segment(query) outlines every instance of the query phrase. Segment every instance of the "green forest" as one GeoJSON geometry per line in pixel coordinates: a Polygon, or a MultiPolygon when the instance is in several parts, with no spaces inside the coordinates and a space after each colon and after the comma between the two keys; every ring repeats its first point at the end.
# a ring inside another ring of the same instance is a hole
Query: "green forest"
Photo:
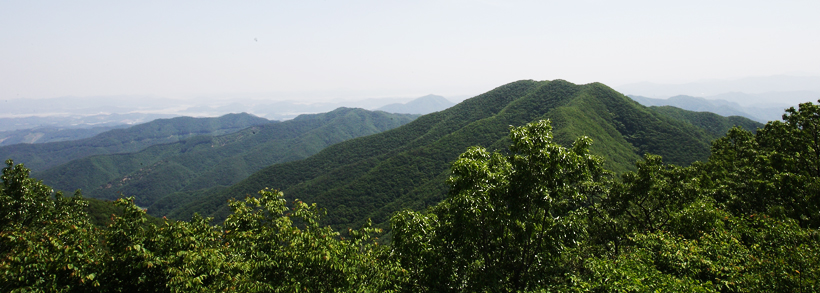
{"type": "MultiPolygon", "coordinates": [[[[128,197],[116,200],[119,211],[105,227],[95,225],[86,211],[88,203],[79,192],[67,197],[32,177],[24,166],[6,160],[0,192],[0,291],[25,292],[446,292],[820,292],[820,105],[808,103],[786,110],[782,121],[773,121],[754,132],[736,126],[712,142],[700,160],[698,145],[675,156],[668,140],[651,140],[671,134],[656,132],[652,125],[628,124],[639,120],[617,119],[616,115],[655,115],[644,110],[622,111],[610,106],[608,117],[626,137],[602,143],[583,134],[568,142],[557,126],[579,112],[559,105],[588,102],[592,96],[584,94],[604,89],[594,85],[581,91],[558,83],[537,87],[523,82],[503,90],[521,90],[523,96],[533,96],[542,91],[563,91],[556,96],[577,98],[547,101],[558,105],[554,120],[521,117],[514,110],[539,106],[521,98],[495,111],[512,113],[497,124],[473,122],[475,132],[460,133],[466,137],[496,131],[496,125],[504,125],[506,137],[488,144],[461,148],[457,157],[448,161],[449,173],[439,184],[445,186],[443,200],[423,209],[403,208],[388,217],[390,241],[379,239],[388,232],[366,220],[356,229],[339,231],[326,224],[324,216],[334,211],[277,190],[261,188],[256,195],[228,202],[229,211],[218,224],[196,214],[184,221],[152,219],[128,197]],[[620,143],[623,139],[633,146],[622,160],[627,160],[636,151],[649,152],[627,169],[611,171],[608,153],[620,154],[610,147],[598,156],[594,150],[604,143],[620,143]]],[[[706,131],[684,135],[684,124],[660,117],[652,123],[675,126],[678,141],[707,139],[706,131]]],[[[428,114],[411,123],[416,129],[443,117],[428,114]]],[[[424,139],[455,144],[445,136],[423,136],[413,143],[421,147],[424,139]]],[[[439,170],[431,167],[404,176],[439,170]]],[[[417,148],[420,155],[436,148],[417,148]]],[[[319,153],[333,153],[334,145],[319,153]]],[[[441,173],[427,175],[436,179],[441,173]]]]}

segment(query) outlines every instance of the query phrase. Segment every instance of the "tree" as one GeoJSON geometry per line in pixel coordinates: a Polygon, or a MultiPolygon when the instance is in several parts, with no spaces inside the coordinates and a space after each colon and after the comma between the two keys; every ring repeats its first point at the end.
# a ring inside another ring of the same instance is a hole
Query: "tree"
{"type": "Polygon", "coordinates": [[[8,159],[2,175],[3,186],[0,190],[0,291],[36,291],[41,290],[64,291],[88,291],[99,285],[97,278],[103,253],[96,244],[95,231],[83,211],[84,203],[79,192],[72,197],[65,197],[59,192],[55,193],[47,186],[29,177],[29,171],[21,164],[15,165],[8,159]]]}
{"type": "Polygon", "coordinates": [[[783,121],[771,121],[754,135],[739,129],[732,129],[727,136],[714,143],[709,164],[716,182],[717,199],[735,212],[748,215],[760,213],[766,213],[773,216],[780,215],[797,220],[802,227],[820,228],[820,178],[820,106],[810,103],[802,103],[797,110],[792,106],[783,116],[783,121]]]}
{"type": "Polygon", "coordinates": [[[121,215],[112,215],[112,224],[103,230],[94,228],[83,211],[84,202],[79,192],[73,197],[65,197],[39,182],[28,177],[28,168],[8,162],[3,171],[3,187],[0,194],[0,291],[25,292],[33,291],[100,292],[206,292],[223,291],[262,292],[335,292],[396,291],[404,274],[396,262],[389,259],[387,249],[379,245],[371,235],[380,231],[366,224],[362,229],[348,231],[349,238],[345,239],[329,227],[319,225],[323,213],[316,206],[297,201],[287,205],[280,191],[261,190],[259,196],[231,202],[234,212],[222,226],[212,226],[209,219],[196,215],[189,221],[168,221],[159,226],[146,222],[145,211],[134,204],[132,198],[121,198],[115,203],[123,209],[121,215]]]}
{"type": "Polygon", "coordinates": [[[702,179],[697,176],[696,169],[671,165],[664,165],[660,156],[646,154],[643,161],[636,162],[637,171],[623,174],[620,181],[615,182],[605,195],[590,209],[591,213],[589,224],[594,231],[591,235],[594,243],[607,245],[612,253],[619,254],[621,247],[629,242],[629,237],[636,232],[647,233],[670,230],[676,223],[676,215],[697,200],[700,195],[702,179]]]}
{"type": "Polygon", "coordinates": [[[709,162],[684,167],[664,166],[659,157],[649,156],[637,165],[637,172],[625,174],[592,210],[595,216],[588,219],[594,236],[592,243],[604,248],[607,253],[590,254],[581,270],[575,271],[572,277],[573,289],[580,291],[638,291],[779,292],[818,291],[820,275],[820,236],[816,227],[820,211],[818,203],[817,148],[820,112],[816,105],[809,103],[788,110],[783,122],[772,121],[754,134],[739,128],[731,129],[726,136],[714,142],[709,162]]]}
{"type": "Polygon", "coordinates": [[[224,244],[230,262],[236,263],[233,268],[236,278],[232,286],[241,291],[286,292],[304,291],[311,292],[360,292],[369,291],[390,292],[396,289],[396,279],[401,277],[401,270],[394,262],[387,260],[384,249],[371,240],[371,235],[381,230],[369,227],[370,221],[362,229],[349,231],[350,239],[344,239],[328,226],[321,226],[319,222],[322,213],[315,204],[309,205],[298,200],[294,201],[292,207],[287,206],[280,191],[261,190],[258,198],[249,197],[242,201],[231,201],[233,212],[224,223],[224,244]]]}
{"type": "Polygon", "coordinates": [[[562,280],[565,273],[571,269],[565,253],[576,248],[585,237],[584,216],[592,198],[602,193],[607,181],[601,159],[589,154],[590,138],[580,137],[569,149],[552,142],[550,122],[544,120],[510,129],[510,154],[492,153],[474,146],[462,154],[452,166],[449,197],[426,213],[403,211],[394,216],[391,221],[393,232],[393,248],[402,265],[409,269],[412,280],[408,285],[410,291],[518,291],[542,288],[562,280]]]}

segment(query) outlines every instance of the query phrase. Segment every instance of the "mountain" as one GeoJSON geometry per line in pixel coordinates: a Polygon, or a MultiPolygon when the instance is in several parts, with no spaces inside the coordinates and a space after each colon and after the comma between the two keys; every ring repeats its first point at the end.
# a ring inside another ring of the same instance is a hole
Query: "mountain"
{"type": "Polygon", "coordinates": [[[667,99],[656,99],[632,95],[627,95],[629,97],[645,106],[672,106],[691,111],[705,112],[710,112],[724,116],[742,116],[752,119],[756,119],[747,113],[743,112],[742,107],[736,103],[720,100],[722,101],[712,101],[702,98],[683,95],[674,96],[667,99]]]}
{"type": "Polygon", "coordinates": [[[373,98],[358,100],[335,100],[331,102],[320,102],[314,101],[320,97],[309,98],[306,100],[289,100],[271,101],[264,99],[259,100],[251,99],[238,99],[234,97],[230,99],[232,103],[219,106],[215,106],[215,104],[224,104],[217,101],[206,101],[201,104],[184,109],[180,112],[190,115],[211,116],[228,111],[237,111],[248,112],[258,116],[267,118],[273,120],[288,120],[302,114],[312,114],[328,112],[341,107],[354,108],[361,108],[371,110],[392,103],[405,102],[411,99],[407,98],[373,98]],[[315,100],[312,102],[307,102],[311,100],[315,100]]]}
{"type": "MultiPolygon", "coordinates": [[[[226,200],[251,195],[264,188],[281,189],[287,197],[315,203],[328,211],[327,223],[341,227],[356,227],[369,218],[382,226],[395,211],[408,208],[418,210],[439,202],[446,194],[445,182],[452,162],[471,145],[495,150],[507,149],[509,128],[540,119],[551,119],[555,141],[568,146],[578,137],[585,135],[593,139],[592,152],[607,158],[606,168],[618,172],[632,170],[635,162],[645,153],[661,154],[666,162],[683,165],[708,158],[711,140],[722,135],[734,122],[714,114],[705,113],[707,127],[671,117],[656,110],[645,107],[600,83],[577,85],[562,80],[546,81],[523,80],[507,84],[442,111],[422,116],[410,123],[392,130],[336,144],[306,159],[273,165],[224,190],[213,191],[171,213],[172,217],[187,219],[195,212],[223,219],[227,214],[226,200]]],[[[753,127],[761,125],[742,118],[736,118],[753,127]]]]}
{"type": "MultiPolygon", "coordinates": [[[[741,106],[739,102],[717,99],[710,99],[681,95],[671,97],[667,99],[656,99],[633,95],[628,95],[629,97],[645,106],[672,106],[691,111],[706,112],[710,112],[725,116],[741,116],[763,123],[774,120],[780,120],[786,106],[741,106]]],[[[736,98],[749,95],[739,93],[735,93],[731,95],[736,98]]],[[[725,95],[720,96],[725,97],[725,95]]],[[[743,104],[748,105],[748,103],[743,104]]]]}
{"type": "Polygon", "coordinates": [[[45,127],[41,127],[30,129],[25,129],[10,131],[0,131],[0,146],[10,145],[22,143],[26,143],[30,144],[76,140],[91,137],[106,131],[114,129],[130,127],[130,125],[124,125],[94,127],[86,128],[67,128],[45,127]]]}
{"type": "Polygon", "coordinates": [[[327,113],[300,116],[288,121],[258,125],[236,132],[219,136],[194,136],[174,142],[156,145],[134,153],[98,155],[75,160],[33,175],[57,189],[70,191],[81,189],[86,197],[114,199],[122,195],[134,196],[137,204],[147,208],[152,214],[161,215],[165,210],[179,205],[189,199],[191,194],[234,184],[261,169],[273,164],[306,158],[328,146],[349,139],[377,133],[403,125],[415,119],[417,115],[394,114],[347,108],[341,108],[327,113]]]}
{"type": "Polygon", "coordinates": [[[820,91],[779,91],[777,92],[772,92],[756,93],[752,94],[740,92],[730,92],[704,97],[711,100],[724,100],[737,103],[745,106],[764,107],[772,107],[783,108],[783,106],[796,106],[800,103],[811,102],[816,102],[820,97],[820,91]]]}
{"type": "Polygon", "coordinates": [[[152,145],[174,142],[184,138],[199,135],[219,135],[238,131],[251,126],[271,123],[271,121],[248,114],[247,113],[226,115],[216,118],[203,118],[181,117],[166,119],[159,119],[146,123],[137,125],[124,129],[116,129],[105,132],[92,137],[73,141],[55,142],[40,144],[19,144],[0,147],[0,159],[12,159],[17,163],[23,163],[33,171],[40,171],[78,159],[93,155],[134,152],[152,145]]]}
{"type": "Polygon", "coordinates": [[[378,108],[378,110],[393,113],[425,114],[440,111],[449,108],[455,104],[441,96],[431,95],[420,97],[406,103],[397,103],[391,104],[378,108]]]}
{"type": "MultiPolygon", "coordinates": [[[[764,123],[773,119],[767,120],[747,112],[743,107],[736,103],[723,100],[708,100],[704,98],[681,95],[671,97],[667,99],[661,99],[649,98],[641,96],[631,95],[627,96],[645,106],[670,106],[680,108],[685,110],[701,112],[711,112],[723,116],[740,116],[764,123]]],[[[776,111],[782,114],[783,109],[776,111]]]]}

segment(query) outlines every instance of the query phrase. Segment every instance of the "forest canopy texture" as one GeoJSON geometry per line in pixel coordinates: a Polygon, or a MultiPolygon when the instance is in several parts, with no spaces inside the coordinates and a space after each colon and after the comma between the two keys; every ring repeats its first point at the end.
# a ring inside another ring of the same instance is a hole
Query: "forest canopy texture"
{"type": "Polygon", "coordinates": [[[660,156],[646,155],[633,170],[617,177],[603,168],[605,158],[590,154],[591,138],[579,137],[569,148],[553,142],[550,121],[542,120],[509,129],[510,150],[493,153],[481,147],[470,147],[452,163],[448,197],[425,211],[404,210],[391,217],[392,244],[384,245],[376,237],[381,231],[368,225],[341,234],[321,224],[322,208],[296,200],[286,203],[281,192],[263,189],[257,196],[230,202],[231,214],[218,227],[196,215],[188,221],[167,221],[160,225],[146,223],[145,212],[126,198],[116,201],[124,210],[106,228],[93,227],[83,209],[85,203],[80,194],[68,197],[27,176],[30,171],[7,160],[0,197],[0,291],[164,292],[168,291],[311,292],[547,292],[682,292],[820,292],[820,141],[820,106],[807,103],[787,110],[783,121],[771,121],[754,134],[736,127],[712,144],[710,159],[684,167],[665,164],[660,156]]]}

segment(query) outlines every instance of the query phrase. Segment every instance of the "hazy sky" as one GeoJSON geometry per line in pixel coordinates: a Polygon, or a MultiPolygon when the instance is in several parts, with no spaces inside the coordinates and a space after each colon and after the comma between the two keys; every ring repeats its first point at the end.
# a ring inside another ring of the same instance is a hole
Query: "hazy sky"
{"type": "Polygon", "coordinates": [[[0,99],[109,95],[150,95],[175,98],[234,94],[303,97],[359,97],[477,94],[518,79],[564,79],[576,83],[601,82],[612,85],[643,81],[682,83],[708,78],[730,79],[751,76],[786,74],[820,75],[820,1],[530,1],[118,1],[0,1],[0,99]]]}

